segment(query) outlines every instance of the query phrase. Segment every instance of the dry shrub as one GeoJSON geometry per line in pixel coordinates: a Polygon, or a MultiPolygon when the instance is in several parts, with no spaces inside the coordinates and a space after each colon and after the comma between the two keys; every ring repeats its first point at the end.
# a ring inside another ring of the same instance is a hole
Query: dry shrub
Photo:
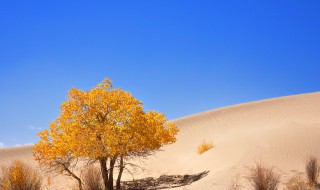
{"type": "Polygon", "coordinates": [[[229,190],[241,190],[242,188],[240,181],[240,176],[235,176],[237,177],[233,177],[232,181],[228,189],[229,190]]]}
{"type": "Polygon", "coordinates": [[[202,154],[207,151],[213,148],[214,146],[212,142],[207,142],[203,141],[197,148],[197,154],[202,154]]]}
{"type": "Polygon", "coordinates": [[[92,165],[88,167],[89,168],[85,170],[82,177],[83,177],[84,187],[85,190],[103,190],[104,188],[103,189],[102,177],[100,169],[97,168],[92,165]]]}
{"type": "Polygon", "coordinates": [[[311,156],[308,160],[306,164],[306,172],[308,180],[308,182],[310,187],[314,187],[317,183],[319,175],[319,167],[317,161],[317,159],[315,157],[311,156]]]}
{"type": "Polygon", "coordinates": [[[307,184],[302,178],[301,175],[298,174],[294,176],[290,179],[289,180],[286,186],[285,190],[310,190],[310,189],[307,184]]]}
{"type": "Polygon", "coordinates": [[[277,190],[279,185],[280,179],[280,175],[275,172],[274,169],[266,166],[261,163],[256,163],[255,166],[250,169],[250,174],[248,178],[248,179],[252,186],[254,190],[277,190]]]}
{"type": "Polygon", "coordinates": [[[47,176],[47,180],[45,181],[47,181],[46,188],[48,190],[50,190],[52,182],[52,177],[51,176],[47,176]]]}
{"type": "Polygon", "coordinates": [[[38,171],[24,164],[23,162],[19,161],[14,161],[12,165],[6,168],[2,168],[2,174],[0,188],[2,190],[41,190],[42,178],[38,171]]]}

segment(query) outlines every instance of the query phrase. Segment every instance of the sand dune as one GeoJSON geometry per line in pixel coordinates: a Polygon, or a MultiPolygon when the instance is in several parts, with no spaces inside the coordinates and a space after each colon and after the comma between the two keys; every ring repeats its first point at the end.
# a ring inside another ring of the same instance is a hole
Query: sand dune
{"type": "MultiPolygon", "coordinates": [[[[239,175],[245,186],[246,182],[245,178],[248,173],[248,167],[252,166],[255,161],[261,161],[276,168],[281,174],[281,180],[283,185],[295,172],[304,172],[304,165],[306,160],[309,155],[313,155],[320,158],[320,92],[297,95],[271,99],[232,106],[205,112],[173,120],[180,129],[176,143],[166,147],[160,152],[145,161],[141,162],[146,170],[142,172],[135,174],[136,178],[140,178],[149,176],[158,177],[163,174],[174,175],[194,174],[205,171],[209,171],[207,176],[187,186],[176,188],[179,189],[226,189],[230,184],[232,177],[239,175]],[[196,154],[196,148],[203,140],[212,141],[216,147],[201,155],[196,154]]],[[[15,159],[20,159],[32,165],[37,165],[33,159],[31,146],[25,146],[23,147],[5,148],[0,150],[0,162],[5,165],[15,159]]],[[[53,189],[70,188],[63,183],[64,178],[60,177],[54,182],[56,183],[53,189]]],[[[131,175],[127,174],[124,179],[131,179],[131,175]]]]}

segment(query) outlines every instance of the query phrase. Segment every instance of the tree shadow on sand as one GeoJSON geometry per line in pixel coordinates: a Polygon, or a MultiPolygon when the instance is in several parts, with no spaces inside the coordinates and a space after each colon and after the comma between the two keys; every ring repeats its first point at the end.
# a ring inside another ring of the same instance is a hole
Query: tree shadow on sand
{"type": "Polygon", "coordinates": [[[150,177],[131,181],[126,181],[122,182],[122,189],[125,190],[149,190],[162,189],[178,187],[182,186],[189,185],[194,182],[199,180],[204,177],[208,175],[209,171],[205,171],[200,173],[189,175],[162,175],[158,178],[154,178],[150,177]]]}

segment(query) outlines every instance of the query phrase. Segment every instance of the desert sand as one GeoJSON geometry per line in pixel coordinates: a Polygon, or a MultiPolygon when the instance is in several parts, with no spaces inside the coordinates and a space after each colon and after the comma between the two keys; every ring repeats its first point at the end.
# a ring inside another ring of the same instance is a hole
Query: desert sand
{"type": "MultiPolygon", "coordinates": [[[[165,147],[159,152],[145,160],[137,162],[146,170],[135,173],[135,178],[158,177],[163,174],[172,175],[178,175],[193,174],[208,171],[207,175],[199,180],[189,185],[175,188],[185,190],[227,189],[234,177],[238,176],[246,189],[250,189],[247,185],[248,168],[254,165],[255,161],[260,161],[274,167],[281,175],[281,187],[285,184],[290,177],[299,172],[304,172],[305,163],[310,154],[320,159],[320,91],[315,93],[303,94],[270,99],[226,107],[196,114],[173,120],[180,129],[176,143],[165,147]],[[215,147],[201,155],[196,154],[196,147],[204,141],[212,142],[215,147]]],[[[32,156],[32,145],[19,147],[5,148],[0,149],[0,163],[5,166],[14,160],[19,159],[30,165],[38,166],[32,156]]],[[[52,189],[70,189],[73,185],[73,181],[62,176],[58,176],[53,181],[52,189]]],[[[123,179],[132,180],[131,174],[126,173],[123,179]]]]}

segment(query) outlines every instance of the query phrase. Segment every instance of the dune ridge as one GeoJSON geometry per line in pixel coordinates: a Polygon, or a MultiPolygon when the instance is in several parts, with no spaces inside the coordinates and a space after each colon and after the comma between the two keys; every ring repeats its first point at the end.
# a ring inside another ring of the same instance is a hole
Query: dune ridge
{"type": "MultiPolygon", "coordinates": [[[[187,186],[175,188],[176,189],[227,189],[231,181],[234,176],[239,176],[240,180],[247,189],[246,177],[248,173],[248,168],[253,165],[255,161],[261,161],[274,167],[281,175],[281,185],[283,186],[288,179],[297,172],[303,172],[305,162],[309,155],[313,155],[320,159],[320,92],[314,92],[314,93],[302,94],[264,100],[225,107],[196,114],[172,120],[181,129],[176,143],[165,147],[159,152],[147,159],[138,163],[144,166],[145,170],[135,174],[135,178],[152,177],[158,177],[163,174],[176,175],[192,174],[206,171],[210,171],[207,176],[187,186]],[[201,155],[196,154],[196,148],[203,140],[213,142],[215,147],[201,155]]],[[[21,146],[23,147],[4,148],[0,149],[0,160],[1,164],[6,165],[13,160],[19,159],[31,165],[38,166],[32,156],[32,146],[21,146]]],[[[64,186],[69,179],[60,176],[54,181],[55,185],[50,189],[67,189],[72,186],[64,186]]],[[[128,180],[132,179],[130,175],[126,174],[123,178],[128,180]]]]}

